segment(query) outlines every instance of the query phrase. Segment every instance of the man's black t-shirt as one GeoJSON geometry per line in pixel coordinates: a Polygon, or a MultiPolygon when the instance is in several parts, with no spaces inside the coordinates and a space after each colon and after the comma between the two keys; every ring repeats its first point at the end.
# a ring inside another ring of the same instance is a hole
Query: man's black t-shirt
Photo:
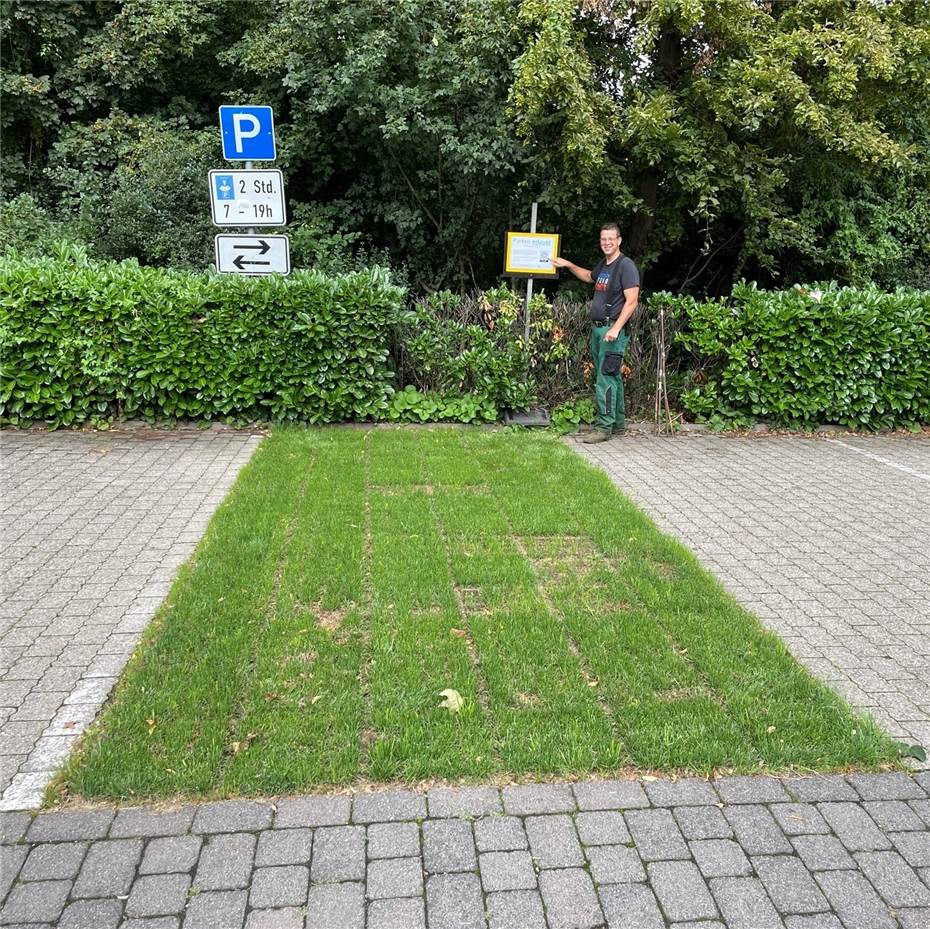
{"type": "Polygon", "coordinates": [[[628,256],[622,255],[609,264],[603,259],[592,269],[591,274],[595,287],[595,291],[590,310],[590,319],[595,322],[614,321],[619,314],[625,301],[624,289],[640,286],[640,274],[634,262],[628,256]]]}

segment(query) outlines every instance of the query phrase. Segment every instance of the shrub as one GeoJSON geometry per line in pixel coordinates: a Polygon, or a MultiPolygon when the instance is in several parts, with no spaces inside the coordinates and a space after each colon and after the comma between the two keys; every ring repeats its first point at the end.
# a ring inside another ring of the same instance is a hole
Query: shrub
{"type": "Polygon", "coordinates": [[[687,347],[698,352],[704,364],[706,383],[682,395],[685,407],[700,418],[720,426],[760,420],[788,428],[809,428],[823,422],[873,430],[930,423],[930,292],[901,289],[889,294],[873,287],[841,288],[831,284],[801,287],[781,292],[765,292],[745,284],[735,287],[730,300],[698,301],[657,294],[676,312],[687,312],[690,328],[678,338],[687,347]]]}
{"type": "Polygon", "coordinates": [[[331,278],[317,272],[298,272],[289,279],[232,277],[141,267],[133,261],[94,263],[74,249],[56,258],[0,260],[0,349],[4,358],[0,385],[0,422],[20,425],[36,420],[64,426],[117,415],[155,419],[301,420],[313,423],[380,417],[386,413],[393,390],[387,343],[404,295],[380,268],[331,278]]]}

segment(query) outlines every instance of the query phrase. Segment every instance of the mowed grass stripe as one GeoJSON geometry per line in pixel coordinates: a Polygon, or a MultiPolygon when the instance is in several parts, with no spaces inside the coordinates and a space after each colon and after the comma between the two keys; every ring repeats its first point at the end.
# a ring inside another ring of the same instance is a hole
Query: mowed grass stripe
{"type": "Polygon", "coordinates": [[[232,737],[231,760],[222,785],[226,791],[275,793],[301,782],[344,782],[357,776],[362,703],[358,679],[361,657],[362,603],[362,563],[364,547],[364,483],[362,457],[364,434],[356,431],[337,442],[332,431],[306,433],[314,457],[297,507],[295,530],[289,546],[275,616],[263,634],[251,680],[245,681],[246,707],[232,737]]]}
{"type": "MultiPolygon", "coordinates": [[[[371,724],[374,739],[368,748],[369,776],[378,779],[472,776],[484,775],[493,768],[492,748],[478,703],[478,682],[463,639],[452,634],[459,620],[455,596],[450,584],[446,558],[426,493],[398,486],[388,494],[370,491],[372,612],[371,627],[371,661],[368,673],[371,724]],[[456,714],[440,706],[440,691],[451,688],[461,693],[466,705],[456,714]]],[[[408,484],[419,486],[424,478],[419,467],[408,469],[408,484]]],[[[375,452],[377,441],[372,446],[372,475],[377,474],[375,452]]]]}
{"type": "Polygon", "coordinates": [[[184,565],[167,601],[159,610],[99,722],[86,739],[80,756],[71,762],[66,773],[73,790],[84,794],[111,797],[211,790],[222,757],[228,721],[234,710],[257,630],[263,625],[297,492],[300,475],[309,463],[302,432],[281,430],[263,443],[240,475],[226,502],[219,508],[192,561],[184,565]]]}

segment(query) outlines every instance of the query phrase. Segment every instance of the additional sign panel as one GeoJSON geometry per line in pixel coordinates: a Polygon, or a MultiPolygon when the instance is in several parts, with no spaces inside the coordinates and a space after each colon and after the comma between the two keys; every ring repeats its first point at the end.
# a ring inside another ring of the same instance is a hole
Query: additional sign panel
{"type": "Polygon", "coordinates": [[[270,161],[276,158],[275,140],[272,108],[268,106],[235,106],[227,105],[219,107],[221,133],[224,159],[229,161],[246,160],[270,161]]]}
{"type": "Polygon", "coordinates": [[[558,277],[558,269],[551,263],[551,259],[559,254],[560,235],[556,234],[512,232],[507,232],[506,236],[504,270],[505,274],[528,277],[553,278],[558,277]]]}
{"type": "Polygon", "coordinates": [[[286,225],[283,178],[281,171],[273,170],[210,170],[209,175],[213,224],[219,226],[263,226],[286,225]]]}
{"type": "Polygon", "coordinates": [[[268,236],[224,235],[215,236],[215,247],[216,267],[219,272],[249,275],[264,275],[275,273],[286,275],[290,273],[289,242],[288,236],[268,236]]]}

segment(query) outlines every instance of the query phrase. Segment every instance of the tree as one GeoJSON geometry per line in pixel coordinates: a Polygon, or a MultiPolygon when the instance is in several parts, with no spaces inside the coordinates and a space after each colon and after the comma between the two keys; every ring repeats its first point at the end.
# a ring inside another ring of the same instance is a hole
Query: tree
{"type": "Polygon", "coordinates": [[[523,0],[521,16],[536,36],[519,60],[511,100],[518,131],[533,151],[532,168],[545,179],[544,198],[563,209],[568,200],[590,202],[598,196],[605,212],[618,212],[625,218],[627,248],[667,284],[693,288],[728,285],[734,273],[800,277],[816,269],[864,278],[876,274],[895,246],[894,218],[873,206],[887,186],[908,186],[921,172],[918,144],[930,123],[930,8],[926,0],[879,2],[835,0],[587,0],[579,6],[569,0],[523,0]],[[851,218],[868,225],[859,238],[847,235],[851,218]],[[848,210],[849,195],[857,197],[857,208],[848,210]],[[834,183],[819,183],[828,174],[834,183]]]}

